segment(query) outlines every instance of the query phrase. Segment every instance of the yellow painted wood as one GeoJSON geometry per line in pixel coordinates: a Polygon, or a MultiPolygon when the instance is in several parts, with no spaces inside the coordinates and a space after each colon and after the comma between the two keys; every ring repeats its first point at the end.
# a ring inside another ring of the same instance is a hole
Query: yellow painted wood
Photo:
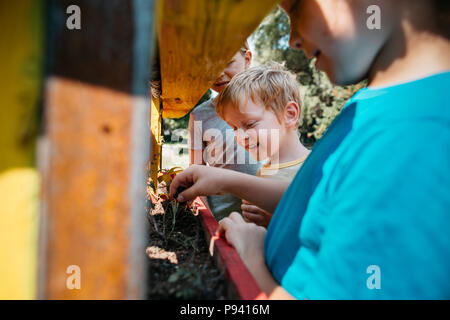
{"type": "Polygon", "coordinates": [[[150,177],[154,184],[156,189],[157,183],[157,179],[158,173],[161,167],[162,140],[161,131],[161,125],[162,119],[160,109],[160,100],[153,98],[151,104],[151,131],[152,139],[151,160],[150,177]]]}
{"type": "Polygon", "coordinates": [[[43,44],[43,16],[44,0],[26,0],[14,1],[0,0],[0,19],[2,26],[0,30],[0,68],[1,72],[0,83],[1,92],[0,105],[0,299],[34,299],[36,294],[37,242],[39,194],[39,176],[34,166],[37,120],[37,109],[40,93],[43,44]]]}
{"type": "Polygon", "coordinates": [[[246,39],[279,1],[275,0],[223,0],[219,1],[205,0],[161,0],[160,4],[158,26],[158,37],[160,53],[162,88],[163,118],[178,118],[189,112],[220,74],[230,59],[240,48],[246,39]]]}
{"type": "Polygon", "coordinates": [[[0,206],[0,299],[34,299],[36,296],[36,281],[38,230],[39,188],[39,176],[36,170],[32,168],[19,168],[17,169],[10,169],[0,173],[0,193],[1,197],[0,206]]]}

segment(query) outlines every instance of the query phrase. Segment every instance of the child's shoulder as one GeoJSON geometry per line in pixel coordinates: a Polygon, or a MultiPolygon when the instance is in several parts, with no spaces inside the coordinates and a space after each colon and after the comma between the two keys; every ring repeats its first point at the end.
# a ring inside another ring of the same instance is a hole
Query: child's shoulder
{"type": "Polygon", "coordinates": [[[208,100],[196,106],[192,112],[193,115],[197,117],[197,116],[205,113],[206,112],[210,113],[211,111],[215,112],[215,106],[213,98],[208,100]]]}
{"type": "Polygon", "coordinates": [[[190,114],[195,118],[195,121],[202,121],[202,126],[204,130],[208,128],[221,130],[225,132],[224,130],[231,129],[224,120],[220,118],[215,109],[215,103],[213,99],[204,102],[196,107],[190,114]]]}

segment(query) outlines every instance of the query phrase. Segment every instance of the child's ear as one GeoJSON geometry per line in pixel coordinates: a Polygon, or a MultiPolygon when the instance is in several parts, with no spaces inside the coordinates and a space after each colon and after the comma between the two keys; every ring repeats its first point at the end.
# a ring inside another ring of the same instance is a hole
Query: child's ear
{"type": "Polygon", "coordinates": [[[244,56],[245,62],[245,69],[248,69],[250,67],[252,59],[252,52],[249,50],[247,50],[244,56]]]}
{"type": "Polygon", "coordinates": [[[300,116],[301,111],[301,107],[295,102],[293,101],[289,101],[285,106],[283,115],[285,124],[286,124],[286,127],[291,128],[295,127],[296,126],[300,116]]]}

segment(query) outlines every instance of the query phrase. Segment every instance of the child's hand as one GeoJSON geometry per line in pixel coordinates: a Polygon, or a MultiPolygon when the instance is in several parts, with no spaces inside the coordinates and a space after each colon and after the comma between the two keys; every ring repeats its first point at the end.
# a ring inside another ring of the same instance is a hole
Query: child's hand
{"type": "Polygon", "coordinates": [[[254,223],[257,225],[267,228],[269,224],[272,217],[272,214],[268,212],[263,210],[256,206],[245,200],[242,200],[242,204],[241,207],[242,211],[242,215],[245,221],[254,223]]]}
{"type": "Polygon", "coordinates": [[[193,165],[177,175],[171,183],[170,188],[170,196],[171,198],[177,195],[177,200],[180,202],[184,202],[193,200],[198,196],[202,196],[217,195],[223,192],[225,177],[230,174],[231,170],[228,170],[200,165],[193,165]],[[184,192],[181,188],[185,188],[184,192]]]}
{"type": "Polygon", "coordinates": [[[219,227],[216,232],[216,236],[220,236],[221,233],[224,233],[226,239],[236,250],[243,261],[251,272],[255,265],[262,263],[264,264],[264,240],[266,233],[265,229],[252,223],[246,223],[238,212],[232,212],[229,216],[223,219],[219,223],[219,227]]]}

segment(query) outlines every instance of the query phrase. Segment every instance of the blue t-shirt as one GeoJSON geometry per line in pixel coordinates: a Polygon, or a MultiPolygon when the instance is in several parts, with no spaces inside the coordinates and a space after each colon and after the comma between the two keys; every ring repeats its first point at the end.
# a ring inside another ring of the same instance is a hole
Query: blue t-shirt
{"type": "Polygon", "coordinates": [[[266,262],[276,281],[293,296],[299,299],[450,299],[450,71],[408,83],[379,89],[362,89],[351,99],[315,146],[283,197],[271,221],[265,241],[266,262]]]}

